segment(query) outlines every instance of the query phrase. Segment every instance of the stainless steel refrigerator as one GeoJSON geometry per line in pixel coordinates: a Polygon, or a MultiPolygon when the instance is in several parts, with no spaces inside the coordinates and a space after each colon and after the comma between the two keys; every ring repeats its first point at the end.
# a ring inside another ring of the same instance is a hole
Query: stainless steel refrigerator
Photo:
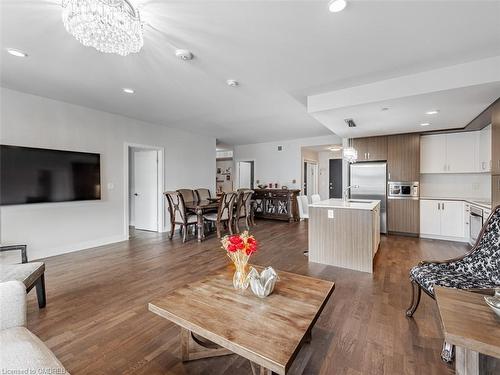
{"type": "Polygon", "coordinates": [[[387,213],[387,162],[363,162],[359,163],[350,164],[350,186],[358,185],[359,187],[355,188],[351,188],[351,199],[364,199],[381,200],[380,214],[380,227],[381,233],[387,233],[387,213]]]}

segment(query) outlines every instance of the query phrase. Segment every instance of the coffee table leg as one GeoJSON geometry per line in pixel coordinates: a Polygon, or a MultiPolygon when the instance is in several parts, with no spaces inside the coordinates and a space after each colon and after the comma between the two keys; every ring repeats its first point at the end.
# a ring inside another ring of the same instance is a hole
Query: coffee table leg
{"type": "Polygon", "coordinates": [[[209,348],[201,345],[202,343],[201,341],[195,342],[192,337],[192,332],[187,329],[181,327],[180,338],[180,345],[181,357],[182,361],[188,361],[200,359],[227,355],[234,354],[234,353],[227,349],[212,343],[210,343],[212,347],[209,348]]]}
{"type": "Polygon", "coordinates": [[[456,346],[455,349],[455,361],[456,375],[479,375],[479,353],[465,348],[456,346]]]}
{"type": "Polygon", "coordinates": [[[274,373],[270,370],[251,361],[250,361],[252,372],[253,375],[273,375],[274,373]]]}

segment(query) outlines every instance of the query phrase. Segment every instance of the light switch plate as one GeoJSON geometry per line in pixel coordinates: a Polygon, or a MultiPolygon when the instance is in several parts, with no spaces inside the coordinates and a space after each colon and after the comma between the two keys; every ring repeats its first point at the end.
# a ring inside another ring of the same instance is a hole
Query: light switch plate
{"type": "Polygon", "coordinates": [[[328,209],[330,210],[326,210],[328,211],[328,217],[329,219],[333,219],[334,217],[334,210],[328,209]]]}

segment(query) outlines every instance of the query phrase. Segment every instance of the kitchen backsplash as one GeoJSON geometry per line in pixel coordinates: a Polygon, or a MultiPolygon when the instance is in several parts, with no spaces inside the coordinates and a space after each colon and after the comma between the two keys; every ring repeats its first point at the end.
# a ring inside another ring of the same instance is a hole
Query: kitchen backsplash
{"type": "Polygon", "coordinates": [[[488,174],[422,174],[420,177],[420,196],[435,197],[479,198],[487,200],[491,199],[491,176],[488,174]]]}

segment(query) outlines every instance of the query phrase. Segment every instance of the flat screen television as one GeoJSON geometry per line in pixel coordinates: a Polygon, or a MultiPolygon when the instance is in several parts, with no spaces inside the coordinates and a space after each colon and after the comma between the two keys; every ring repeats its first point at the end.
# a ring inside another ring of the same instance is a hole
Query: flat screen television
{"type": "Polygon", "coordinates": [[[38,203],[75,201],[96,200],[101,199],[100,166],[100,154],[36,148],[0,145],[0,205],[8,205],[38,203]]]}

